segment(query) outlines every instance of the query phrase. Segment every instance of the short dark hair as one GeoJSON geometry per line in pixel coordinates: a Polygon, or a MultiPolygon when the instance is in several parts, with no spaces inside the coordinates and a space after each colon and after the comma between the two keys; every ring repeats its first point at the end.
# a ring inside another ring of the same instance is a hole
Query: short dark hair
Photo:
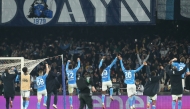
{"type": "Polygon", "coordinates": [[[136,82],[140,82],[140,80],[138,79],[136,79],[136,82]]]}
{"type": "Polygon", "coordinates": [[[28,68],[27,67],[23,67],[22,70],[25,74],[28,70],[28,68]]]}
{"type": "Polygon", "coordinates": [[[155,76],[156,74],[155,70],[154,72],[153,70],[151,73],[151,76],[155,76]]]}
{"type": "Polygon", "coordinates": [[[130,70],[131,69],[129,65],[127,65],[126,68],[128,70],[130,70]]]}
{"type": "Polygon", "coordinates": [[[40,74],[43,74],[43,71],[41,70],[40,69],[38,73],[40,74]]]}
{"type": "Polygon", "coordinates": [[[71,64],[69,64],[69,69],[73,69],[73,65],[71,64]]]}
{"type": "Polygon", "coordinates": [[[181,57],[180,62],[184,62],[183,63],[185,62],[185,58],[183,57],[181,57]]]}

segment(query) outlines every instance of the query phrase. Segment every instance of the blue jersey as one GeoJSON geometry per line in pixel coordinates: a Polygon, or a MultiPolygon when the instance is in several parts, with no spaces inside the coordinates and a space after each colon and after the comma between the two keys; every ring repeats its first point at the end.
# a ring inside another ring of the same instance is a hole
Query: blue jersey
{"type": "Polygon", "coordinates": [[[46,73],[45,75],[36,77],[37,91],[41,91],[46,90],[46,79],[48,75],[46,73]]]}
{"type": "MultiPolygon", "coordinates": [[[[104,69],[101,76],[102,76],[102,82],[106,82],[111,80],[110,77],[110,70],[112,66],[116,63],[117,59],[117,57],[116,57],[109,66],[104,69]]],[[[99,70],[102,65],[103,61],[103,60],[103,58],[100,62],[99,67],[99,70]]]]}
{"type": "Polygon", "coordinates": [[[78,64],[76,68],[72,69],[68,69],[69,63],[68,61],[66,67],[66,72],[68,80],[68,84],[76,84],[76,75],[77,71],[80,67],[80,61],[78,61],[78,64]]]}
{"type": "Polygon", "coordinates": [[[127,84],[135,84],[135,73],[141,70],[144,65],[141,65],[138,69],[134,70],[127,70],[124,68],[122,60],[120,60],[121,67],[123,72],[125,76],[125,78],[124,83],[127,84]]]}
{"type": "MultiPolygon", "coordinates": [[[[176,67],[178,71],[184,70],[183,69],[185,66],[185,64],[180,62],[181,63],[173,62],[172,65],[176,67]]],[[[182,77],[183,79],[187,71],[185,72],[184,73],[183,75],[182,73],[182,77]]]]}

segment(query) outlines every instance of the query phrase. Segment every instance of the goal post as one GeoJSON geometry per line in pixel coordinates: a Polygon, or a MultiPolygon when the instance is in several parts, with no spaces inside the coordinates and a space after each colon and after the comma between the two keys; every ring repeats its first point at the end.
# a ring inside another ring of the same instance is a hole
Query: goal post
{"type": "MultiPolygon", "coordinates": [[[[23,73],[22,68],[25,67],[29,68],[28,69],[28,73],[31,73],[34,68],[35,70],[35,66],[36,67],[42,62],[46,61],[48,58],[39,59],[34,60],[24,59],[24,57],[0,57],[0,74],[1,76],[3,72],[4,74],[5,69],[12,69],[10,68],[15,67],[20,74],[21,72],[21,76],[23,73]]],[[[63,55],[57,55],[60,56],[61,56],[62,64],[62,79],[63,77],[62,81],[63,87],[62,85],[63,91],[63,105],[64,109],[66,109],[66,88],[65,84],[66,86],[65,79],[66,79],[65,74],[65,67],[63,59],[63,55]]],[[[23,102],[21,93],[20,96],[20,100],[21,102],[20,107],[21,105],[20,109],[23,109],[22,102],[23,102]]],[[[20,85],[21,87],[22,83],[20,80],[20,85]]],[[[53,58],[54,57],[49,57],[49,58],[53,58]]],[[[57,57],[57,56],[53,56],[56,57],[57,57]]]]}
{"type": "MultiPolygon", "coordinates": [[[[22,73],[22,69],[24,66],[24,57],[0,57],[0,72],[1,76],[2,74],[5,70],[5,69],[9,69],[9,70],[13,67],[15,67],[19,73],[20,72],[22,75],[23,71],[22,73]]],[[[19,109],[23,109],[22,104],[22,99],[20,94],[21,108],[19,109]]]]}
{"type": "Polygon", "coordinates": [[[22,72],[22,70],[21,70],[24,66],[24,58],[22,57],[0,57],[0,73],[2,74],[5,70],[6,69],[11,69],[11,67],[15,67],[18,71],[19,72],[23,73],[22,72]]]}
{"type": "MultiPolygon", "coordinates": [[[[34,60],[23,59],[25,58],[23,57],[0,57],[0,75],[2,75],[2,73],[6,70],[4,69],[9,69],[9,70],[13,67],[14,67],[18,70],[17,71],[21,73],[22,76],[23,73],[22,68],[25,67],[29,68],[28,69],[28,73],[31,73],[34,68],[40,63],[47,59],[47,58],[40,59],[34,60]]],[[[21,108],[19,109],[23,109],[22,102],[23,102],[22,97],[22,96],[20,93],[21,108]]],[[[20,80],[20,86],[22,86],[22,82],[20,80]]]]}

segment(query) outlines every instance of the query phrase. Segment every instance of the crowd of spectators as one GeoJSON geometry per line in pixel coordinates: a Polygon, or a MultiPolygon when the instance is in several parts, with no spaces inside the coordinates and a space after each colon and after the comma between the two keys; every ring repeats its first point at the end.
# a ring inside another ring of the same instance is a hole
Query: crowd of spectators
{"type": "MultiPolygon", "coordinates": [[[[1,42],[0,47],[0,57],[23,57],[26,59],[35,60],[49,57],[46,61],[52,66],[52,71],[58,74],[58,80],[62,85],[62,60],[60,55],[63,54],[63,63],[66,64],[67,60],[72,60],[72,63],[75,65],[77,61],[77,57],[81,59],[81,66],[77,73],[81,75],[85,76],[89,74],[93,78],[97,92],[101,92],[101,78],[98,67],[100,60],[102,56],[106,56],[106,60],[104,61],[108,66],[118,53],[123,57],[123,61],[124,65],[129,65],[133,69],[137,69],[141,65],[143,61],[147,61],[151,71],[155,71],[158,76],[160,72],[159,66],[168,63],[171,59],[176,57],[179,61],[180,57],[190,58],[190,43],[188,39],[184,39],[179,37],[175,37],[171,35],[166,36],[161,34],[153,35],[143,35],[140,37],[127,36],[117,37],[82,37],[74,37],[68,34],[68,36],[64,35],[57,36],[51,35],[48,37],[38,37],[27,39],[18,38],[15,42],[10,38],[6,38],[1,42]]],[[[124,83],[124,78],[125,78],[120,66],[119,62],[118,60],[111,70],[111,77],[112,81],[120,84],[120,90],[118,90],[118,94],[122,94],[126,93],[126,86],[124,83]]],[[[166,73],[160,81],[160,91],[165,92],[170,91],[170,84],[169,77],[166,73]]],[[[135,74],[135,78],[144,86],[147,80],[146,70],[144,66],[141,71],[135,74]]],[[[44,69],[44,64],[42,61],[31,73],[34,80],[38,74],[38,69],[44,69]]],[[[18,81],[15,86],[18,93],[20,85],[18,81]]],[[[0,94],[2,90],[2,81],[0,81],[0,94]]],[[[35,82],[32,85],[35,93],[36,87],[35,82]]],[[[61,86],[59,89],[60,93],[62,91],[61,86]]]]}

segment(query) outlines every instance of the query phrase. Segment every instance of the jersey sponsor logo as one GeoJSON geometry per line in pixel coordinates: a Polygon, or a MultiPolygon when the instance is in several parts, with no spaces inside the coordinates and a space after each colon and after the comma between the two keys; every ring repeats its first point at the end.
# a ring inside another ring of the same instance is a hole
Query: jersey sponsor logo
{"type": "Polygon", "coordinates": [[[28,82],[28,80],[26,79],[22,79],[22,82],[28,82]]]}
{"type": "Polygon", "coordinates": [[[24,14],[27,20],[36,25],[43,25],[51,21],[54,16],[56,11],[56,4],[54,0],[26,0],[24,4],[24,9],[23,7],[24,14]],[[55,8],[52,9],[52,7],[55,7],[55,8]]]}

